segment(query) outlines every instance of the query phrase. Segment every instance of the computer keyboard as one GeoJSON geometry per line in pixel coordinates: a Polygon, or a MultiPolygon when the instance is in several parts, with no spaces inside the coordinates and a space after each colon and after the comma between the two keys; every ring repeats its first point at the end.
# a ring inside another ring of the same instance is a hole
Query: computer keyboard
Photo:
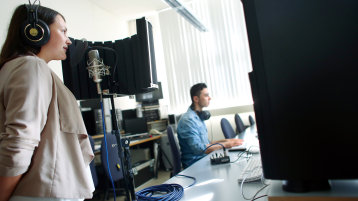
{"type": "Polygon", "coordinates": [[[244,182],[248,182],[260,180],[262,176],[262,171],[261,158],[258,156],[253,156],[251,157],[250,157],[243,170],[240,174],[238,180],[238,182],[242,182],[244,179],[244,182]]]}

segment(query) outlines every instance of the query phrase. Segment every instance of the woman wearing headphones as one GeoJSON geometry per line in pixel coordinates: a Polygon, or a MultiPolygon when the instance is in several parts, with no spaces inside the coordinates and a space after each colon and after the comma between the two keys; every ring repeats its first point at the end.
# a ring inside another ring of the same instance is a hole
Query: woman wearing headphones
{"type": "Polygon", "coordinates": [[[29,4],[18,6],[14,12],[9,27],[7,37],[0,54],[0,201],[41,201],[46,200],[65,201],[83,200],[91,197],[94,190],[89,165],[94,156],[91,147],[78,105],[73,95],[50,68],[47,63],[53,60],[66,60],[66,52],[71,42],[67,36],[67,29],[64,17],[56,11],[42,6],[29,4]]]}

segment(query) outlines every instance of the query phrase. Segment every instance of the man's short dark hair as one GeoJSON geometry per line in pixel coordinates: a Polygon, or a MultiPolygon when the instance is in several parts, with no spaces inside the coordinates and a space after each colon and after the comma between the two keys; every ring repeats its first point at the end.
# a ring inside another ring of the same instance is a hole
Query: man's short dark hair
{"type": "Polygon", "coordinates": [[[198,96],[198,97],[200,96],[200,92],[205,88],[207,88],[207,85],[204,83],[198,83],[194,85],[193,85],[190,90],[190,92],[192,103],[194,103],[193,98],[194,96],[198,96]]]}

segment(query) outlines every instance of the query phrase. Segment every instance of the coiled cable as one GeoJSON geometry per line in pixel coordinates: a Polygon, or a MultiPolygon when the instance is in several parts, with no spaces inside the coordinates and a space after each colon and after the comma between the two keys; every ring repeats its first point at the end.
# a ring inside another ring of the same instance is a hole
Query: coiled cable
{"type": "Polygon", "coordinates": [[[178,174],[174,176],[177,177],[184,177],[189,178],[194,180],[194,182],[188,186],[187,187],[183,187],[179,184],[164,184],[148,187],[144,189],[137,192],[136,193],[136,194],[138,201],[148,201],[146,200],[153,201],[175,201],[179,200],[183,197],[184,191],[184,189],[188,188],[196,184],[196,178],[191,176],[179,174],[178,174]]]}
{"type": "Polygon", "coordinates": [[[177,184],[162,184],[160,185],[152,186],[136,192],[136,194],[138,201],[148,201],[146,200],[153,201],[175,201],[180,200],[183,196],[184,192],[184,188],[181,185],[177,184]]]}

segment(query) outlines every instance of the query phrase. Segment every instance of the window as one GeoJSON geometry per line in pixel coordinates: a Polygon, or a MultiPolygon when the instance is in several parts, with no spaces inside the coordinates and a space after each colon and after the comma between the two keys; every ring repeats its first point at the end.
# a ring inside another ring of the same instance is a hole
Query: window
{"type": "Polygon", "coordinates": [[[159,17],[163,48],[169,95],[169,112],[174,113],[184,113],[191,103],[190,94],[189,90],[192,85],[201,82],[205,82],[208,86],[209,91],[212,98],[209,109],[213,109],[253,104],[248,74],[252,69],[245,23],[243,9],[241,1],[237,0],[197,0],[186,6],[189,9],[199,18],[208,29],[208,32],[201,32],[190,24],[172,9],[160,12],[159,17]]]}

